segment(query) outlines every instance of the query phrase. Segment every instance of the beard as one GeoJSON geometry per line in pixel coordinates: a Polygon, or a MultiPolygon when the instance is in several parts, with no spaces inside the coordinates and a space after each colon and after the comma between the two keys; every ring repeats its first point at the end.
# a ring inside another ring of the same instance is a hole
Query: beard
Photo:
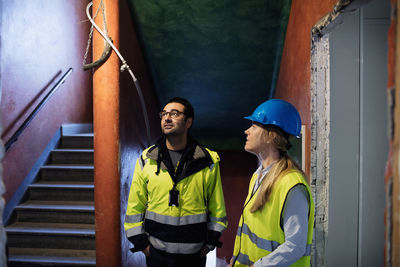
{"type": "Polygon", "coordinates": [[[185,134],[186,130],[183,125],[174,125],[174,127],[170,129],[168,129],[162,128],[162,132],[165,136],[170,137],[174,137],[183,136],[185,134]]]}

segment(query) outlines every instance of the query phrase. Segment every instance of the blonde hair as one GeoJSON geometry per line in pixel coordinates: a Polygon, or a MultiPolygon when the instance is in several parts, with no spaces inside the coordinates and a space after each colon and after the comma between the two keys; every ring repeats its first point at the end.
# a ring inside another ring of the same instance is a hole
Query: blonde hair
{"type": "Polygon", "coordinates": [[[269,126],[264,126],[264,131],[262,137],[264,142],[272,144],[280,153],[280,159],[275,163],[267,174],[262,181],[255,201],[253,205],[250,210],[253,213],[257,211],[262,209],[269,198],[273,187],[279,179],[285,175],[288,171],[295,169],[302,173],[303,176],[306,177],[300,166],[287,154],[287,149],[289,145],[289,135],[284,132],[279,128],[275,126],[267,125],[269,126]]]}

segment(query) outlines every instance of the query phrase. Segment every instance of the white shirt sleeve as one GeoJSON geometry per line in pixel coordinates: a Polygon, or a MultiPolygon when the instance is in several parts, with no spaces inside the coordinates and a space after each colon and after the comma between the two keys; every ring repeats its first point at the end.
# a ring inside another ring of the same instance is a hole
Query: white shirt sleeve
{"type": "Polygon", "coordinates": [[[254,267],[282,267],[291,265],[303,256],[306,250],[308,231],[309,195],[305,185],[297,185],[289,191],[283,212],[283,225],[285,236],[285,242],[277,247],[273,252],[254,263],[254,267]]]}

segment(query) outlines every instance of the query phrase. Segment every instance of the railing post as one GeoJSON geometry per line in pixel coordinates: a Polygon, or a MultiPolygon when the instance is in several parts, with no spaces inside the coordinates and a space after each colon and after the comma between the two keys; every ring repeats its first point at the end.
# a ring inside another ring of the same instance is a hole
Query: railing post
{"type": "MultiPolygon", "coordinates": [[[[119,61],[114,51],[108,60],[102,65],[95,70],[93,78],[93,102],[94,146],[94,160],[95,205],[96,243],[96,266],[121,266],[121,260],[120,213],[120,190],[119,161],[119,61]]],[[[119,43],[119,14],[118,1],[103,0],[105,11],[107,28],[109,36],[113,39],[114,44],[118,49],[119,43]]],[[[104,40],[96,30],[93,36],[93,59],[99,58],[103,50],[104,44],[104,40]]],[[[100,10],[97,15],[95,22],[100,28],[104,29],[103,22],[103,12],[100,10]]],[[[99,0],[93,0],[92,14],[95,13],[101,1],[99,0]]]]}

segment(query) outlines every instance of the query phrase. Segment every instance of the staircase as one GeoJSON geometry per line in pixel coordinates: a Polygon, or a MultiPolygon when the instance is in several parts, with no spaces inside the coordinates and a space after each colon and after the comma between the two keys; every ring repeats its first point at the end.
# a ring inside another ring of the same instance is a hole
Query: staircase
{"type": "Polygon", "coordinates": [[[94,206],[94,185],[93,146],[93,133],[69,133],[63,132],[57,148],[52,150],[45,165],[41,167],[34,183],[30,185],[20,204],[16,206],[6,229],[8,241],[8,260],[9,266],[95,266],[95,229],[94,206]]]}

